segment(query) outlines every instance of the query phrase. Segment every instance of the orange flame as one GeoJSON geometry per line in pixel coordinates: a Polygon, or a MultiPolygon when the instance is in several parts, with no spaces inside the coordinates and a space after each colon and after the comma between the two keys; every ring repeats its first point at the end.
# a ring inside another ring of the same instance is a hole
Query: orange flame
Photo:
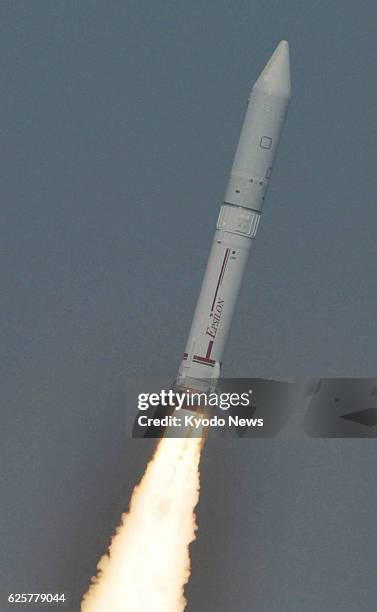
{"type": "Polygon", "coordinates": [[[140,484],[134,488],[128,513],[122,515],[121,523],[112,539],[108,552],[98,562],[98,573],[84,597],[81,606],[81,612],[183,612],[186,606],[184,587],[190,576],[189,544],[195,539],[196,526],[194,510],[199,498],[199,466],[202,443],[200,438],[179,439],[170,438],[161,440],[152,459],[149,463],[140,484]]]}

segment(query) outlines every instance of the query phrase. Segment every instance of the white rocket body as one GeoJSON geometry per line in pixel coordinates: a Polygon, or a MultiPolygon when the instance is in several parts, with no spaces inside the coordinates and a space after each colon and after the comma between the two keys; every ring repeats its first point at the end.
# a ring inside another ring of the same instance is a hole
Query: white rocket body
{"type": "Polygon", "coordinates": [[[182,362],[178,372],[177,383],[179,387],[208,390],[218,380],[224,350],[251,245],[257,231],[264,199],[272,172],[275,157],[290,97],[290,72],[289,47],[287,41],[281,41],[254,85],[251,94],[223,203],[221,207],[213,243],[182,362]]]}

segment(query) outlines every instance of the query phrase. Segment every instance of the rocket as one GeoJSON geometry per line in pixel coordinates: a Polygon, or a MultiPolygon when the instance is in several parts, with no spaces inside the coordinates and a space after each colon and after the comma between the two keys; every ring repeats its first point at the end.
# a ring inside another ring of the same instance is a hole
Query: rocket
{"type": "MultiPolygon", "coordinates": [[[[205,392],[215,389],[220,373],[222,359],[252,242],[256,235],[259,223],[290,98],[290,66],[288,41],[281,40],[252,88],[224,199],[221,206],[212,246],[181,365],[173,388],[177,391],[183,390],[205,392]]],[[[158,437],[164,428],[152,427],[147,430],[143,437],[158,437]]],[[[154,417],[163,417],[173,412],[174,408],[168,411],[162,405],[155,410],[154,417]]],[[[189,413],[193,408],[184,407],[178,414],[189,413]]],[[[140,438],[139,430],[135,423],[133,434],[140,438]]],[[[168,435],[177,435],[173,428],[168,428],[168,435]]],[[[201,406],[197,412],[205,414],[201,406]]]]}
{"type": "Polygon", "coordinates": [[[291,94],[289,46],[287,41],[281,40],[252,88],[224,199],[221,206],[211,250],[183,357],[176,382],[178,388],[206,390],[215,386],[220,374],[222,359],[251,246],[257,232],[262,211],[291,94]]]}

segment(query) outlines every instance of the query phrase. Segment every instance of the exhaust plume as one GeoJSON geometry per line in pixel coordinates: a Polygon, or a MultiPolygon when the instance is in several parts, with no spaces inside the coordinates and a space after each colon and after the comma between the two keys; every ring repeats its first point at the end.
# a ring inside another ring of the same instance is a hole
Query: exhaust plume
{"type": "Polygon", "coordinates": [[[98,572],[82,601],[81,612],[153,612],[183,612],[186,606],[184,587],[190,576],[189,544],[195,539],[196,526],[194,510],[199,498],[199,465],[202,442],[201,438],[188,438],[184,439],[162,438],[139,485],[133,491],[129,512],[122,515],[120,525],[112,539],[108,552],[100,560],[97,566],[98,572]]]}

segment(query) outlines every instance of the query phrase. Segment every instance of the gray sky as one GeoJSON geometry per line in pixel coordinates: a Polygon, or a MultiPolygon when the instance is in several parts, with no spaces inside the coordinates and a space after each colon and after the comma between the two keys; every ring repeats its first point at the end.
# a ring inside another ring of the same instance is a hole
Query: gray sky
{"type": "MultiPolygon", "coordinates": [[[[153,447],[145,441],[124,439],[127,377],[146,375],[175,376],[184,346],[251,85],[281,37],[290,41],[292,70],[292,101],[264,213],[249,265],[224,362],[225,376],[373,376],[376,372],[376,118],[376,2],[284,2],[144,2],[41,2],[2,1],[0,13],[2,147],[0,292],[2,421],[1,432],[1,592],[59,589],[71,592],[74,610],[153,447]]],[[[371,611],[377,599],[375,564],[375,445],[373,441],[247,441],[210,444],[204,452],[198,540],[193,549],[193,574],[189,589],[189,612],[371,611]]]]}

